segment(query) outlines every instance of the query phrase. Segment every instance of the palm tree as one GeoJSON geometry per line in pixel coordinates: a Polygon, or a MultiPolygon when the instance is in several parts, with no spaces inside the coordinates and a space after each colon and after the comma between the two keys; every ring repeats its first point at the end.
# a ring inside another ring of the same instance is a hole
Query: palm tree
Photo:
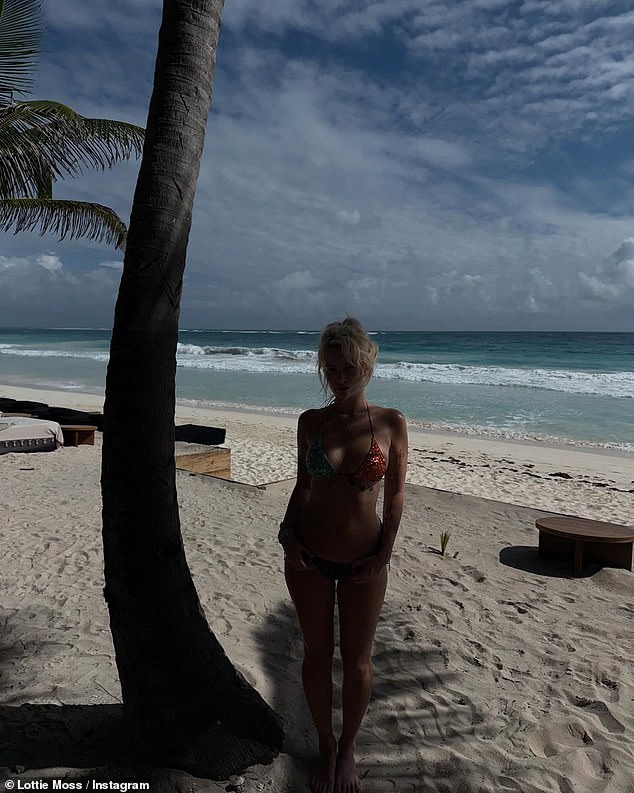
{"type": "Polygon", "coordinates": [[[176,351],[182,282],[195,192],[211,100],[216,51],[224,0],[164,0],[152,97],[148,113],[146,139],[133,204],[121,283],[116,306],[107,375],[104,414],[102,477],[105,589],[126,717],[139,744],[162,765],[184,769],[198,776],[223,779],[250,765],[270,762],[281,746],[283,733],[277,716],[231,664],[208,625],[187,564],[180,527],[174,456],[174,434],[176,351]]]}
{"type": "Polygon", "coordinates": [[[0,230],[18,232],[39,229],[41,234],[52,231],[62,239],[82,237],[99,240],[120,249],[125,247],[127,230],[124,222],[111,208],[94,203],[53,199],[53,183],[68,176],[78,176],[86,168],[104,169],[123,159],[140,155],[144,133],[142,127],[111,120],[85,118],[63,104],[50,101],[15,101],[14,95],[26,93],[32,86],[42,29],[41,0],[0,0],[0,230]]]}

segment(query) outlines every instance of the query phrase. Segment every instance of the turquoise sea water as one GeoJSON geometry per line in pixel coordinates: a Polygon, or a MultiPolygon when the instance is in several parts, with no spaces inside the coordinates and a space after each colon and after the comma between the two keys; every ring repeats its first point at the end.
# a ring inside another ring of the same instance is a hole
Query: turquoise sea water
{"type": "MultiPolygon", "coordinates": [[[[434,427],[520,438],[554,439],[586,444],[606,445],[634,453],[634,333],[378,332],[372,335],[381,350],[368,395],[371,400],[401,409],[409,419],[434,427]]],[[[180,333],[177,360],[177,396],[181,399],[293,412],[324,403],[315,370],[319,331],[261,331],[185,330],[180,333]]],[[[111,331],[104,329],[0,329],[0,383],[93,392],[103,392],[111,331]]]]}

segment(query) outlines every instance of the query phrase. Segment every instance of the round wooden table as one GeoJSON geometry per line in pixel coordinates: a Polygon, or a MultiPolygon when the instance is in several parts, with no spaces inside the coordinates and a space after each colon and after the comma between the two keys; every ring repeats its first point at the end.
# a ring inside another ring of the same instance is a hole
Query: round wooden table
{"type": "Polygon", "coordinates": [[[574,558],[573,570],[575,577],[580,575],[585,561],[605,566],[623,568],[631,571],[634,539],[634,528],[622,525],[581,518],[561,516],[545,516],[537,519],[535,524],[539,531],[539,545],[538,556],[545,558],[574,558]]]}

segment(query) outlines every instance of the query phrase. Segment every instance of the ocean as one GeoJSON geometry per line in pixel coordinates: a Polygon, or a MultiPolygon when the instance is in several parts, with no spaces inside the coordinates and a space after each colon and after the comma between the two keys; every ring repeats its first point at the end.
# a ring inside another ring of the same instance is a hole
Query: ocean
{"type": "MultiPolygon", "coordinates": [[[[634,455],[634,333],[516,332],[377,332],[372,334],[380,349],[377,367],[367,392],[369,400],[401,409],[408,419],[429,428],[520,439],[532,439],[618,449],[634,455]]],[[[293,413],[325,403],[316,374],[316,350],[320,331],[181,330],[177,356],[177,399],[216,406],[238,406],[293,413]]],[[[9,385],[103,393],[110,338],[109,329],[26,329],[0,329],[0,382],[9,385]]]]}

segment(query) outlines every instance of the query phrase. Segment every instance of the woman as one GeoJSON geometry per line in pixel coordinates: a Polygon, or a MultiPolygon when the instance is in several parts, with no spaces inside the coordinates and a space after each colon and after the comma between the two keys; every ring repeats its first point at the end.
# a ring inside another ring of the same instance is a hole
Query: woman
{"type": "Polygon", "coordinates": [[[408,448],[405,418],[399,411],[368,404],[364,391],[372,375],[378,349],[357,320],[348,318],[327,326],[321,334],[317,367],[323,388],[333,394],[327,407],[305,411],[298,420],[298,476],[278,536],[285,553],[285,576],[303,634],[304,654],[302,673],[304,692],[319,738],[320,760],[310,780],[313,793],[357,793],[359,784],[354,755],[356,737],[370,697],[372,681],[372,643],[387,585],[387,571],[402,512],[408,448]],[[342,695],[343,725],[338,742],[332,729],[332,662],[334,650],[334,602],[338,603],[343,677],[342,695]],[[385,478],[382,522],[375,514],[381,479],[385,478]]]}

